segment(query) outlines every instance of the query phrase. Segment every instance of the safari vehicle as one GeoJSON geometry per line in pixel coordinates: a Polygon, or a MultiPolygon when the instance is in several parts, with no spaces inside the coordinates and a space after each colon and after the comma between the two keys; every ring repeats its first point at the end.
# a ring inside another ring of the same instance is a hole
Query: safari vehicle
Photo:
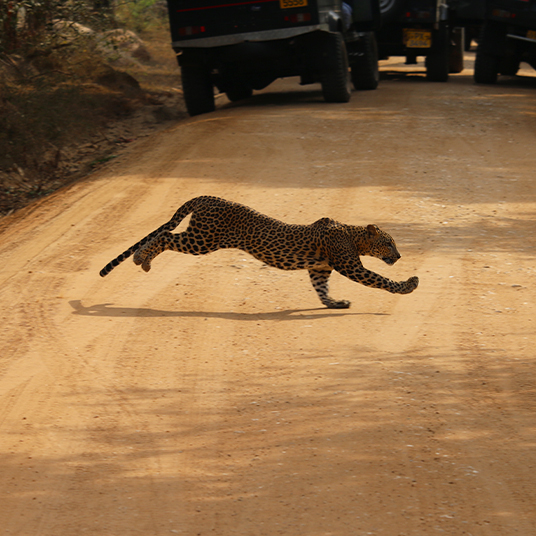
{"type": "Polygon", "coordinates": [[[406,56],[406,64],[416,64],[418,56],[425,56],[426,75],[428,80],[442,82],[448,80],[449,72],[461,72],[463,68],[463,30],[454,26],[451,19],[451,11],[445,0],[382,0],[380,4],[382,19],[382,25],[377,37],[380,54],[380,58],[386,58],[390,56],[406,56]]]}
{"type": "Polygon", "coordinates": [[[488,0],[486,15],[479,42],[475,60],[474,79],[476,83],[491,84],[496,82],[499,74],[511,76],[515,75],[519,69],[521,61],[525,61],[536,69],[536,0],[488,0]]]}
{"type": "MultiPolygon", "coordinates": [[[[253,90],[263,89],[279,77],[299,76],[301,85],[320,82],[325,102],[347,102],[351,95],[348,54],[344,36],[346,29],[342,19],[342,0],[169,0],[168,5],[172,42],[181,71],[184,96],[188,112],[192,116],[213,111],[215,107],[214,88],[225,93],[232,102],[252,96],[253,90]]],[[[372,9],[362,9],[358,15],[365,28],[374,15],[372,9]]],[[[348,38],[350,47],[359,49],[363,42],[363,36],[356,33],[348,38]]],[[[348,0],[366,4],[379,0],[348,0]]],[[[357,58],[362,57],[358,49],[357,58]]]]}

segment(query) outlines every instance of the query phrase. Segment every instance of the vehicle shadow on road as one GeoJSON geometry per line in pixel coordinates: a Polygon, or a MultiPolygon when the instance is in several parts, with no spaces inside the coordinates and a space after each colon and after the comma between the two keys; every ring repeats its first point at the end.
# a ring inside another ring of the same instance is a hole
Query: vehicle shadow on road
{"type": "Polygon", "coordinates": [[[349,312],[341,309],[337,310],[322,308],[275,310],[277,311],[248,313],[209,311],[171,311],[147,308],[116,307],[111,303],[107,303],[83,306],[80,300],[72,300],[68,302],[73,309],[73,314],[84,316],[111,317],[179,317],[219,318],[230,320],[254,321],[263,320],[293,320],[316,319],[331,317],[335,314],[347,316],[369,315],[376,316],[390,316],[386,313],[349,312]]]}
{"type": "Polygon", "coordinates": [[[220,109],[228,109],[249,107],[260,108],[258,107],[284,106],[288,105],[295,106],[309,106],[312,104],[324,104],[324,98],[319,84],[314,84],[306,87],[297,85],[295,89],[289,90],[286,88],[278,91],[278,85],[271,87],[269,91],[255,93],[249,99],[233,102],[227,101],[225,97],[220,109]]]}

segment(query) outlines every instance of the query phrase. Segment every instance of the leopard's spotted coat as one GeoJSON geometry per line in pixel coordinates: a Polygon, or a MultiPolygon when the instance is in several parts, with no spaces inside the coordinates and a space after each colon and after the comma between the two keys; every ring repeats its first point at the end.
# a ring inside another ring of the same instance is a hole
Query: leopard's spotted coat
{"type": "Polygon", "coordinates": [[[416,275],[403,282],[395,282],[365,268],[361,263],[360,256],[367,255],[379,258],[391,266],[401,257],[391,236],[374,225],[362,227],[343,224],[328,218],[323,218],[309,225],[288,224],[262,214],[244,205],[211,196],[202,196],[190,200],[177,210],[172,219],[139,241],[109,263],[101,270],[100,275],[104,277],[122,262],[134,254],[134,262],[148,272],[153,259],[165,250],[200,255],[226,248],[236,248],[244,251],[270,266],[286,270],[307,269],[313,286],[323,304],[329,308],[349,308],[350,301],[332,299],[328,292],[328,280],[333,270],[366,286],[383,289],[393,293],[405,294],[410,293],[417,288],[419,281],[416,275]],[[187,230],[176,234],[171,233],[188,214],[192,214],[187,230]]]}

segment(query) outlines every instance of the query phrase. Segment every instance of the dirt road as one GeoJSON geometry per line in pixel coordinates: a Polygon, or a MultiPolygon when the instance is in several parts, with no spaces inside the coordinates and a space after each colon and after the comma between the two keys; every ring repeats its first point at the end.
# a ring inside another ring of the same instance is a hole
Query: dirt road
{"type": "Polygon", "coordinates": [[[399,75],[387,64],[379,90],[354,94],[349,105],[325,105],[318,88],[301,88],[294,82],[279,82],[243,105],[220,104],[216,113],[187,120],[151,139],[136,143],[127,153],[93,177],[5,220],[1,236],[0,469],[0,534],[28,536],[102,535],[337,536],[536,535],[536,497],[535,210],[536,83],[529,78],[485,88],[473,85],[469,70],[452,77],[448,84],[429,84],[419,75],[399,75]],[[305,273],[269,269],[238,251],[222,251],[201,258],[168,253],[157,258],[149,275],[128,261],[102,280],[97,273],[109,260],[168,219],[181,203],[203,193],[239,201],[287,222],[310,223],[323,216],[358,225],[376,223],[395,237],[403,258],[393,267],[365,257],[365,266],[398,281],[418,274],[421,286],[411,295],[401,296],[367,288],[333,274],[332,296],[353,300],[351,310],[327,310],[320,305],[305,273]]]}

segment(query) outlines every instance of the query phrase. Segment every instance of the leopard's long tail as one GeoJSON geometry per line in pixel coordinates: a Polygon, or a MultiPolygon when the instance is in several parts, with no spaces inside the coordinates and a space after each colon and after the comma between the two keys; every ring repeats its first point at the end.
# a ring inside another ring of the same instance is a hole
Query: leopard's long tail
{"type": "Polygon", "coordinates": [[[202,196],[190,200],[184,204],[178,209],[170,220],[143,238],[111,261],[99,272],[101,277],[104,277],[110,273],[114,268],[134,254],[137,250],[162,232],[174,230],[186,216],[193,212],[200,202],[210,199],[208,196],[202,196]]]}

